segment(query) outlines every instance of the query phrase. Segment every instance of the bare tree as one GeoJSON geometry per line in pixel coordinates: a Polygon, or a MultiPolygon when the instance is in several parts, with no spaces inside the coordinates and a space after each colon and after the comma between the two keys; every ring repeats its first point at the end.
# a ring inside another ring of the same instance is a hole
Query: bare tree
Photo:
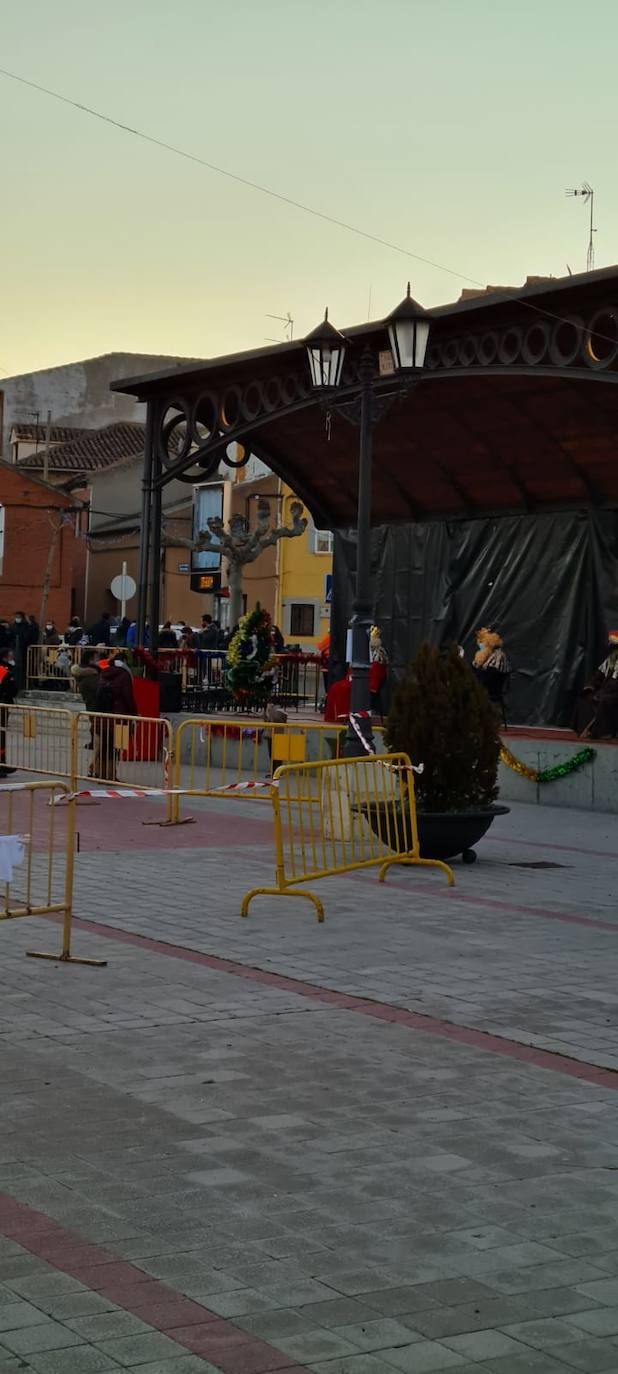
{"type": "Polygon", "coordinates": [[[230,621],[232,625],[237,624],[242,614],[242,578],[244,566],[255,561],[265,548],[275,545],[283,538],[294,538],[303,534],[309,524],[303,513],[303,505],[298,501],[291,502],[290,510],[292,521],[290,526],[271,525],[271,511],[269,501],[262,496],[258,502],[256,527],[252,530],[246,517],[234,514],[229,521],[227,530],[221,517],[211,517],[208,521],[208,528],[200,533],[195,541],[174,539],[174,543],[181,543],[194,550],[216,552],[226,560],[230,595],[230,621]]]}

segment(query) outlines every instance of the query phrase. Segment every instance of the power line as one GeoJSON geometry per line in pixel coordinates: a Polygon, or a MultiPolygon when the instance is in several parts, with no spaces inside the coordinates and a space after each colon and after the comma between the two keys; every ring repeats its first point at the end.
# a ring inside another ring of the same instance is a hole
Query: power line
{"type": "MultiPolygon", "coordinates": [[[[248,188],[318,219],[436,270],[484,290],[485,284],[470,276],[444,265],[332,215],[222,167],[198,155],[127,124],[72,98],[0,66],[0,75],[17,83],[45,95],[139,139],[173,154],[248,188]]],[[[505,290],[502,294],[524,308],[560,323],[572,323],[562,316],[530,302],[522,300],[518,294],[505,290]]],[[[615,344],[615,339],[595,331],[595,337],[615,344]]]]}

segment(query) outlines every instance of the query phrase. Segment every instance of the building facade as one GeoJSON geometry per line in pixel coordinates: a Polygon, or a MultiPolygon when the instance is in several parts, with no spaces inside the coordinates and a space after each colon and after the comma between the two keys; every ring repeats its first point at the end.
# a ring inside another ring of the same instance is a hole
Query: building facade
{"type": "Polygon", "coordinates": [[[0,615],[12,621],[17,610],[34,615],[38,621],[41,616],[43,587],[51,551],[53,555],[51,566],[47,616],[64,633],[73,614],[80,614],[82,556],[85,546],[85,512],[75,497],[60,492],[52,486],[0,459],[0,615]]]}

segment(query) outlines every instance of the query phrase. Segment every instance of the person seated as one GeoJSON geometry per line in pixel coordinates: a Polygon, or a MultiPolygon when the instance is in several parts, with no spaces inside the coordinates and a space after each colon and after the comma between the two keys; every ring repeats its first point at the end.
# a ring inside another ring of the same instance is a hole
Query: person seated
{"type": "Polygon", "coordinates": [[[574,724],[574,728],[579,737],[596,739],[613,738],[618,734],[618,630],[608,632],[608,654],[593,675],[590,682],[584,689],[576,705],[574,724]]]}
{"type": "Polygon", "coordinates": [[[510,665],[503,647],[503,641],[500,635],[486,626],[476,631],[477,651],[473,660],[473,670],[479,682],[484,687],[493,703],[502,707],[504,694],[510,677],[510,665]]]}

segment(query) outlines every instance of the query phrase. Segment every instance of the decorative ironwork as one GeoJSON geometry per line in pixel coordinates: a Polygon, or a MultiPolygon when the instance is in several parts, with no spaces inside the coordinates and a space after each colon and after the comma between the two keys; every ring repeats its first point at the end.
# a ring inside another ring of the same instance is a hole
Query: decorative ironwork
{"type": "Polygon", "coordinates": [[[600,372],[614,370],[618,359],[618,305],[610,304],[598,309],[585,320],[578,315],[557,319],[537,317],[524,324],[506,324],[501,328],[486,329],[475,332],[455,333],[432,339],[427,353],[426,368],[429,373],[511,368],[530,368],[542,367],[562,371],[600,372]]]}

